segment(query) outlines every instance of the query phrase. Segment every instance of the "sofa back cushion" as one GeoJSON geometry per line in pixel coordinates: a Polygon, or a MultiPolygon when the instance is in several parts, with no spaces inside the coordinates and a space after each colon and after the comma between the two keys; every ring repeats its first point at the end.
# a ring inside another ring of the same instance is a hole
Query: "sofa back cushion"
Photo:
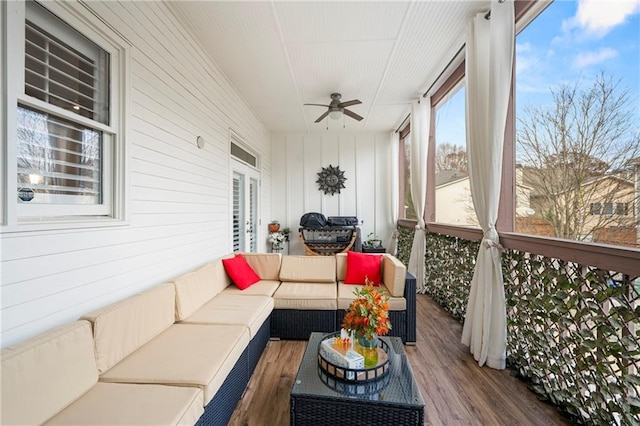
{"type": "Polygon", "coordinates": [[[336,277],[337,281],[344,281],[346,274],[347,257],[347,253],[339,253],[335,255],[336,263],[336,277]]]}
{"type": "Polygon", "coordinates": [[[2,350],[1,373],[1,412],[0,423],[4,425],[31,424],[42,424],[91,389],[98,381],[91,326],[87,321],[77,321],[54,328],[26,341],[2,350]]]}
{"type": "Polygon", "coordinates": [[[392,297],[404,297],[406,274],[407,270],[405,265],[392,255],[385,253],[382,258],[382,279],[392,297]]]}
{"type": "MultiPolygon", "coordinates": [[[[225,287],[229,284],[226,274],[221,275],[216,273],[216,264],[211,262],[195,270],[182,275],[174,280],[174,284],[176,288],[176,320],[181,321],[190,316],[220,292],[225,287]]],[[[222,266],[219,263],[218,267],[222,266]]]]}
{"type": "Polygon", "coordinates": [[[82,317],[93,323],[97,367],[100,374],[104,373],[131,353],[171,326],[175,320],[175,286],[171,283],[165,283],[88,314],[82,317]]]}
{"type": "Polygon", "coordinates": [[[332,283],[336,283],[336,264],[335,257],[331,256],[284,256],[282,260],[279,277],[281,281],[286,282],[332,283]]]}
{"type": "Polygon", "coordinates": [[[243,253],[244,258],[254,271],[257,273],[261,280],[279,280],[279,276],[282,256],[280,253],[243,253]]]}

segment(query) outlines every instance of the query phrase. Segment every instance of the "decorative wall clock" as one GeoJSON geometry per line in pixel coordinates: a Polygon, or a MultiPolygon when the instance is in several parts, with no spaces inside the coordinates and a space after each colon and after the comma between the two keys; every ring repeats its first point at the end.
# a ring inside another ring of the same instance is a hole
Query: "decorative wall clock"
{"type": "Polygon", "coordinates": [[[326,168],[323,167],[321,172],[318,173],[318,178],[316,182],[319,186],[319,190],[324,192],[325,194],[332,195],[336,193],[340,193],[340,189],[345,188],[344,182],[347,180],[344,176],[344,171],[340,171],[339,166],[334,167],[330,165],[326,168]]]}

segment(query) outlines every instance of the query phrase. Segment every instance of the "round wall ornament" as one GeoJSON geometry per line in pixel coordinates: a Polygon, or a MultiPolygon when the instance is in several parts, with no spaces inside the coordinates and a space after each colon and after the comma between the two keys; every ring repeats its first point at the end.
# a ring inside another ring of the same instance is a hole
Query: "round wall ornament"
{"type": "Polygon", "coordinates": [[[333,195],[336,193],[340,193],[340,189],[345,188],[344,182],[347,180],[344,176],[344,171],[340,171],[339,166],[334,167],[331,165],[325,168],[323,167],[321,172],[318,173],[318,178],[316,182],[319,186],[319,190],[324,192],[326,194],[333,195]]]}

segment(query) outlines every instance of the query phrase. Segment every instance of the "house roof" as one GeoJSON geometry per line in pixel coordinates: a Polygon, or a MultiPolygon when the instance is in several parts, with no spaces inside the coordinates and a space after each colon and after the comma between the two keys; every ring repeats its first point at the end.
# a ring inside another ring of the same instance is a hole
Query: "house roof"
{"type": "Polygon", "coordinates": [[[441,171],[436,173],[435,178],[435,184],[436,188],[448,184],[453,183],[457,181],[463,180],[468,178],[468,174],[455,170],[447,170],[441,171]]]}

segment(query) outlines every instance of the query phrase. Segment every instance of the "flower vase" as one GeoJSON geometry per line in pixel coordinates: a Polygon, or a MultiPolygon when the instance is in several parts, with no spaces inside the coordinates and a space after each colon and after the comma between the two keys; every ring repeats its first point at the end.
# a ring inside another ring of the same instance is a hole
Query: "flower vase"
{"type": "Polygon", "coordinates": [[[377,366],[378,362],[378,336],[374,334],[372,339],[368,339],[365,337],[359,337],[357,341],[356,350],[359,353],[364,357],[364,368],[371,368],[377,366]]]}

